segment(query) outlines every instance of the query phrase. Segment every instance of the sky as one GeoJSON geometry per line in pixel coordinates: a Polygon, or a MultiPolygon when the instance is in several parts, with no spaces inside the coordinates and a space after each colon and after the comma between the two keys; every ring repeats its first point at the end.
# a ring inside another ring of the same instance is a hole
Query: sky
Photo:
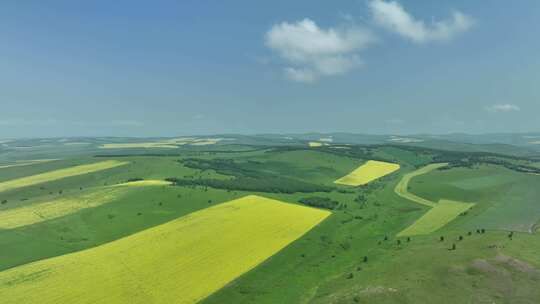
{"type": "Polygon", "coordinates": [[[421,1],[409,0],[293,1],[136,1],[5,0],[0,2],[0,138],[29,137],[102,136],[169,136],[236,133],[246,134],[269,133],[342,132],[374,134],[540,132],[540,0],[511,1],[421,1]]]}

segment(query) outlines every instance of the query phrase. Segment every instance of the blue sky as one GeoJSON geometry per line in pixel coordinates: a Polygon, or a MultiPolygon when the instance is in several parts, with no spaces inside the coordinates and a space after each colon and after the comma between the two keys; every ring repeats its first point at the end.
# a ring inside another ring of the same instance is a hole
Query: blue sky
{"type": "Polygon", "coordinates": [[[341,132],[400,134],[464,132],[473,133],[540,131],[540,2],[535,0],[508,2],[498,1],[293,1],[128,1],[1,1],[0,6],[0,104],[0,137],[87,136],[167,136],[216,133],[341,132]]]}

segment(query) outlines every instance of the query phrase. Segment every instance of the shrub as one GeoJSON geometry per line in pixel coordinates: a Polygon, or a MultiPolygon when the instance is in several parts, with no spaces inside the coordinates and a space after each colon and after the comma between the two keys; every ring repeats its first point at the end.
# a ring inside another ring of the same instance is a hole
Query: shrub
{"type": "Polygon", "coordinates": [[[326,197],[322,197],[314,196],[313,197],[301,198],[299,202],[305,205],[306,205],[319,208],[328,209],[332,210],[337,208],[339,206],[339,202],[338,202],[326,197]]]}

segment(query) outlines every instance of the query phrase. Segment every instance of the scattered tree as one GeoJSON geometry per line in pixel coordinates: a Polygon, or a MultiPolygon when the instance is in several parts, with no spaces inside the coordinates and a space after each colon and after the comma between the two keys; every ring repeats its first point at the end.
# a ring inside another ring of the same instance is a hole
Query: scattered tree
{"type": "Polygon", "coordinates": [[[300,198],[299,202],[305,205],[320,208],[333,210],[334,209],[343,209],[342,205],[338,202],[326,197],[312,196],[314,197],[300,198]]]}

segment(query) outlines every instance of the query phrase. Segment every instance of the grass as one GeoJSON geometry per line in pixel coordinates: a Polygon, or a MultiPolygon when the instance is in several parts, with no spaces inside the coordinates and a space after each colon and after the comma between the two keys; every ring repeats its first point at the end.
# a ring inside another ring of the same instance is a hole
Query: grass
{"type": "Polygon", "coordinates": [[[445,200],[440,200],[437,204],[421,217],[408,227],[397,234],[398,237],[418,235],[429,234],[438,230],[456,218],[456,217],[465,212],[475,204],[471,203],[467,203],[445,200]]]}
{"type": "Polygon", "coordinates": [[[13,164],[4,165],[0,165],[0,169],[5,168],[15,167],[26,166],[41,163],[53,161],[57,160],[59,159],[39,159],[41,160],[36,160],[20,161],[13,164]]]}
{"type": "Polygon", "coordinates": [[[335,183],[340,184],[352,186],[357,186],[364,185],[372,181],[396,171],[401,167],[397,164],[378,161],[370,160],[364,164],[359,167],[352,172],[345,176],[335,181],[335,183]]]}
{"type": "Polygon", "coordinates": [[[82,165],[66,168],[44,173],[2,182],[0,184],[0,192],[47,182],[73,176],[81,175],[125,165],[129,163],[113,160],[104,161],[95,163],[82,165]]]}
{"type": "Polygon", "coordinates": [[[540,261],[536,253],[540,250],[540,238],[532,235],[518,234],[511,241],[504,232],[489,232],[468,236],[466,230],[445,231],[445,241],[441,242],[436,238],[428,236],[415,237],[409,242],[404,241],[398,246],[394,240],[388,240],[375,255],[370,255],[370,260],[366,263],[357,263],[345,273],[352,273],[353,277],[348,279],[346,275],[338,276],[325,282],[318,287],[314,296],[307,303],[315,304],[330,303],[338,304],[361,303],[379,304],[398,303],[410,304],[421,303],[438,303],[442,304],[465,303],[537,303],[540,298],[540,291],[537,287],[540,273],[540,261]],[[462,241],[457,240],[460,234],[464,236],[462,241]],[[457,250],[450,250],[455,242],[457,250]]]}
{"type": "Polygon", "coordinates": [[[540,196],[540,176],[512,171],[499,166],[487,165],[481,165],[471,169],[467,168],[454,168],[450,170],[434,170],[411,181],[410,185],[415,193],[427,199],[436,201],[444,198],[457,201],[472,201],[476,203],[475,207],[468,212],[468,216],[459,219],[460,225],[471,229],[482,228],[529,232],[533,232],[535,224],[540,220],[540,204],[537,203],[540,196]]]}
{"type": "Polygon", "coordinates": [[[453,220],[459,215],[465,212],[475,204],[463,202],[447,200],[441,200],[437,203],[421,197],[409,192],[409,184],[414,177],[420,176],[447,165],[447,163],[434,163],[423,167],[410,173],[405,174],[394,189],[395,193],[402,197],[414,202],[430,207],[432,208],[412,224],[397,234],[398,237],[403,236],[411,236],[416,235],[429,234],[438,230],[453,220]]]}
{"type": "Polygon", "coordinates": [[[0,212],[0,229],[11,229],[35,224],[41,222],[68,215],[84,209],[96,207],[117,200],[128,192],[132,187],[165,186],[170,185],[170,183],[162,180],[145,180],[139,181],[124,183],[106,187],[102,187],[86,190],[80,194],[59,198],[49,201],[35,203],[20,207],[8,209],[0,212]]]}
{"type": "Polygon", "coordinates": [[[60,198],[49,201],[35,203],[25,206],[5,210],[0,212],[0,229],[11,229],[34,224],[60,217],[79,211],[83,209],[96,207],[103,204],[108,203],[118,198],[124,191],[118,188],[107,188],[109,189],[92,190],[89,192],[77,196],[60,198]]]}
{"type": "Polygon", "coordinates": [[[435,207],[435,203],[431,201],[421,197],[409,192],[409,183],[413,177],[419,176],[427,173],[439,168],[448,165],[445,163],[438,163],[434,164],[430,164],[421,168],[410,173],[405,174],[395,188],[395,193],[404,198],[429,207],[435,207]]]}
{"type": "Polygon", "coordinates": [[[329,186],[333,186],[336,179],[356,168],[362,163],[362,160],[353,159],[332,154],[316,150],[299,150],[276,153],[267,153],[249,158],[262,164],[251,168],[287,177],[293,178],[312,183],[321,183],[329,186]]]}
{"type": "MultiPolygon", "coordinates": [[[[400,170],[388,178],[379,179],[357,188],[341,187],[332,192],[308,194],[334,200],[347,207],[339,209],[301,237],[201,301],[205,304],[236,303],[420,303],[512,302],[519,298],[523,303],[537,303],[540,298],[534,271],[540,269],[540,235],[516,233],[511,241],[507,232],[492,231],[492,227],[523,225],[540,213],[536,211],[539,183],[538,176],[518,173],[496,166],[481,166],[472,169],[458,168],[432,171],[409,180],[408,191],[434,203],[442,199],[477,202],[464,216],[459,216],[433,234],[412,236],[410,241],[393,237],[429,210],[427,206],[414,203],[393,192],[405,170],[400,170]],[[494,272],[479,271],[477,260],[488,263],[494,272]],[[518,270],[512,264],[530,264],[530,272],[518,270]],[[513,257],[517,262],[502,262],[498,254],[513,257]],[[486,234],[475,234],[475,228],[486,228],[486,234]],[[495,211],[502,208],[504,214],[493,215],[495,211]],[[445,242],[439,242],[439,236],[445,236],[445,242]],[[450,250],[454,242],[457,250],[450,250]],[[370,259],[363,263],[364,255],[370,259]],[[465,236],[460,242],[458,236],[465,236]]],[[[187,215],[252,193],[200,187],[138,187],[128,183],[114,188],[130,188],[125,194],[108,203],[30,225],[0,231],[0,270],[16,269],[29,263],[99,248],[187,215]]],[[[113,158],[130,163],[120,167],[43,183],[36,187],[26,187],[0,193],[0,199],[7,199],[8,203],[0,206],[1,211],[51,200],[72,197],[94,187],[122,184],[133,178],[143,178],[148,182],[174,176],[193,178],[231,178],[211,170],[199,170],[185,167],[176,160],[183,158],[229,158],[242,163],[255,171],[270,172],[289,178],[327,185],[361,165],[363,155],[343,155],[327,153],[320,149],[268,149],[248,152],[179,151],[177,156],[134,156],[113,158]]],[[[0,182],[88,162],[95,162],[95,158],[76,158],[0,170],[0,182]]],[[[378,148],[375,156],[408,166],[420,166],[432,160],[429,153],[419,153],[394,147],[378,148]]],[[[259,195],[286,202],[294,203],[306,197],[306,193],[254,193],[259,195]]],[[[45,278],[46,270],[12,280],[9,284],[45,278]]],[[[126,290],[140,289],[140,282],[125,280],[126,290]]],[[[220,146],[220,150],[241,150],[241,146],[220,146]]],[[[61,156],[42,154],[32,158],[57,158],[61,156]]],[[[165,257],[156,262],[158,271],[161,263],[169,263],[165,257]]],[[[141,292],[141,302],[147,300],[141,292]]],[[[160,250],[157,244],[152,250],[160,250]]]]}
{"type": "Polygon", "coordinates": [[[33,263],[0,272],[0,291],[3,300],[14,303],[72,303],[75,298],[78,303],[195,303],[217,290],[238,276],[254,267],[302,235],[328,216],[329,212],[285,203],[257,196],[249,196],[197,212],[170,222],[96,248],[33,263]]]}

